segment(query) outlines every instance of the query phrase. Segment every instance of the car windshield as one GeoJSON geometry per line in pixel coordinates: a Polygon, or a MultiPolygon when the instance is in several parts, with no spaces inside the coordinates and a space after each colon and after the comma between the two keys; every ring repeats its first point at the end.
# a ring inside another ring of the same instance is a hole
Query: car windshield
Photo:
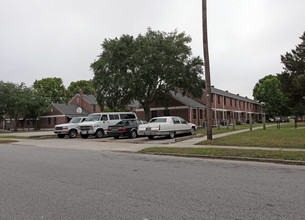
{"type": "Polygon", "coordinates": [[[89,115],[86,119],[85,121],[98,121],[100,119],[100,115],[89,115]]]}
{"type": "Polygon", "coordinates": [[[150,120],[149,123],[166,123],[167,119],[165,118],[154,118],[150,120]]]}
{"type": "Polygon", "coordinates": [[[117,125],[130,125],[134,122],[136,121],[132,120],[123,120],[119,122],[118,121],[117,125]]]}
{"type": "Polygon", "coordinates": [[[81,118],[72,118],[69,123],[77,123],[81,122],[81,118]]]}

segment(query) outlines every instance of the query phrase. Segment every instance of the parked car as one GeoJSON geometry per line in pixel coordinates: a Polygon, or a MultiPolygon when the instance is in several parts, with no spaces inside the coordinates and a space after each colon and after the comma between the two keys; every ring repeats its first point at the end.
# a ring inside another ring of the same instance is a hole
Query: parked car
{"type": "Polygon", "coordinates": [[[93,135],[97,138],[100,138],[107,134],[107,130],[109,126],[117,124],[120,121],[126,119],[137,119],[136,113],[132,112],[106,112],[104,113],[98,113],[90,114],[86,119],[86,120],[79,125],[80,133],[82,138],[88,138],[89,135],[93,135]]]}
{"type": "Polygon", "coordinates": [[[107,134],[110,136],[115,137],[113,138],[117,139],[121,136],[128,136],[132,138],[136,138],[138,135],[138,126],[142,124],[147,124],[147,121],[141,120],[135,119],[137,120],[123,120],[119,122],[115,125],[109,126],[107,130],[107,134]]]}
{"type": "Polygon", "coordinates": [[[138,134],[148,136],[149,139],[153,139],[155,135],[156,136],[168,136],[169,138],[173,138],[178,134],[182,134],[189,133],[193,135],[194,135],[197,128],[196,124],[189,123],[185,120],[179,117],[173,116],[167,116],[165,117],[156,117],[151,119],[148,124],[139,125],[138,134]]]}
{"type": "Polygon", "coordinates": [[[301,118],[298,118],[294,120],[297,122],[301,122],[305,121],[305,119],[301,118]]]}
{"type": "Polygon", "coordinates": [[[70,121],[69,123],[63,124],[59,124],[54,127],[54,133],[57,134],[58,138],[63,138],[66,136],[64,135],[69,135],[69,138],[75,138],[79,132],[78,128],[79,124],[85,120],[87,118],[85,117],[73,117],[70,121]]]}

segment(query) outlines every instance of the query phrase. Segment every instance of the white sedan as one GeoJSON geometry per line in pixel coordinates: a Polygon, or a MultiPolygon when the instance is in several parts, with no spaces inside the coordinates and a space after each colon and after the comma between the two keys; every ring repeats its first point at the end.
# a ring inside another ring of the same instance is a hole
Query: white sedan
{"type": "Polygon", "coordinates": [[[176,134],[180,134],[189,133],[194,136],[195,132],[196,128],[197,128],[195,124],[189,123],[183,119],[179,117],[173,116],[165,116],[163,117],[156,117],[151,119],[148,124],[139,125],[138,132],[139,135],[143,135],[148,136],[149,139],[153,139],[155,135],[156,136],[167,136],[170,138],[174,138],[176,134]]]}

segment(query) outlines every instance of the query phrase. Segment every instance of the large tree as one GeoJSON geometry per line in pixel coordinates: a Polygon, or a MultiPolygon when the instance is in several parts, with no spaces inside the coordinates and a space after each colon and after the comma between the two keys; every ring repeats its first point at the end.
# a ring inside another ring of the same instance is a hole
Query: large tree
{"type": "Polygon", "coordinates": [[[69,100],[68,99],[66,95],[66,91],[65,87],[61,78],[57,78],[56,77],[52,78],[44,78],[40,80],[36,80],[33,85],[33,87],[40,95],[40,96],[45,98],[49,103],[53,102],[54,103],[65,103],[69,100]]]}
{"type": "Polygon", "coordinates": [[[261,79],[259,81],[255,86],[253,90],[253,97],[259,102],[264,104],[265,109],[269,116],[269,117],[278,116],[287,116],[289,113],[289,109],[287,106],[287,98],[282,92],[280,88],[280,83],[277,77],[272,75],[268,75],[261,79]]]}
{"type": "Polygon", "coordinates": [[[72,97],[80,92],[80,90],[83,90],[83,93],[89,95],[93,95],[95,92],[95,88],[94,90],[92,80],[78,80],[80,81],[72,82],[71,82],[67,90],[69,97],[72,97]]]}
{"type": "Polygon", "coordinates": [[[281,56],[281,61],[284,65],[284,70],[281,74],[277,74],[281,84],[281,88],[283,92],[288,98],[288,104],[291,108],[295,116],[300,116],[305,115],[305,31],[300,38],[302,41],[298,46],[297,44],[296,49],[292,49],[291,52],[287,52],[286,54],[281,56]]]}
{"type": "Polygon", "coordinates": [[[0,84],[0,96],[1,98],[0,105],[3,113],[9,117],[11,123],[14,122],[14,130],[17,130],[17,123],[19,120],[19,118],[25,114],[26,108],[27,99],[29,98],[27,93],[26,92],[27,89],[23,83],[19,84],[16,84],[8,82],[6,83],[1,81],[0,84]]]}
{"type": "Polygon", "coordinates": [[[93,82],[97,92],[97,99],[101,107],[105,105],[111,108],[123,108],[131,102],[137,100],[144,108],[146,120],[150,119],[150,103],[157,101],[164,101],[164,94],[170,95],[170,91],[178,91],[191,94],[195,97],[201,97],[204,86],[203,73],[203,60],[199,57],[192,57],[191,49],[189,45],[191,38],[183,33],[174,32],[168,33],[148,29],[147,33],[143,35],[141,34],[136,38],[128,35],[124,35],[118,39],[105,39],[102,45],[102,52],[99,56],[98,60],[91,64],[94,74],[93,82]]]}

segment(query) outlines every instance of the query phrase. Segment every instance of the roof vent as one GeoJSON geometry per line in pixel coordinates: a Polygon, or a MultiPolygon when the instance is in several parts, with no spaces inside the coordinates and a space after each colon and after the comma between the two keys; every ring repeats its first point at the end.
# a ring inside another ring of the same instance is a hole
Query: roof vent
{"type": "Polygon", "coordinates": [[[228,90],[225,91],[228,93],[228,90]]]}

